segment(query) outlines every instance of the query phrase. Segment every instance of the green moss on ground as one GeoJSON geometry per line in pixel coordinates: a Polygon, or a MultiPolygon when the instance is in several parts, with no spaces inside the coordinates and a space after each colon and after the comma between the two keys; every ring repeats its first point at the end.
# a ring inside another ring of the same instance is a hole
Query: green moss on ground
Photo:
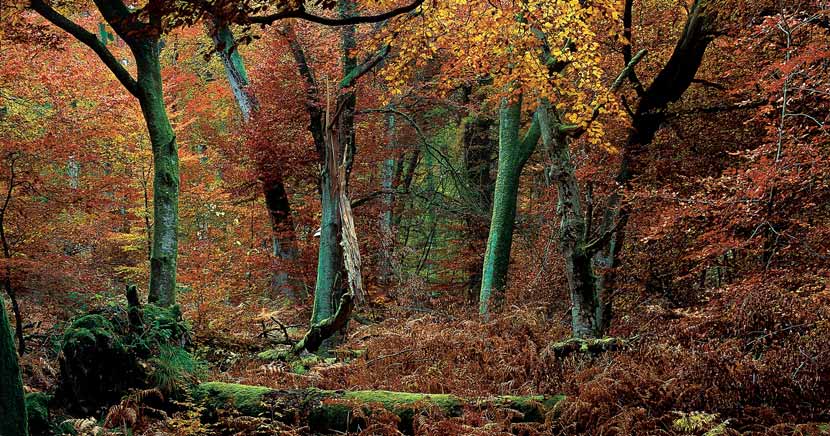
{"type": "Polygon", "coordinates": [[[208,382],[197,385],[191,392],[194,400],[203,404],[210,409],[224,409],[230,407],[235,407],[241,414],[252,416],[260,416],[267,411],[264,395],[274,391],[266,387],[217,382],[208,382]]]}
{"type": "Polygon", "coordinates": [[[260,360],[271,361],[286,361],[290,360],[291,353],[287,350],[270,349],[259,353],[258,352],[257,356],[260,360]]]}
{"type": "Polygon", "coordinates": [[[48,404],[51,398],[50,396],[42,392],[26,393],[24,398],[26,407],[29,428],[30,434],[35,435],[46,434],[50,426],[48,404]]]}

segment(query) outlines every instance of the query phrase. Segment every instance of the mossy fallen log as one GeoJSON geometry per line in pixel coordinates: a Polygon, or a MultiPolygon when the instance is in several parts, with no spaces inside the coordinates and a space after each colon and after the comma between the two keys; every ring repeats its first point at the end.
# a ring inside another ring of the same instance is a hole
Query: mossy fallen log
{"type": "Polygon", "coordinates": [[[413,418],[421,411],[436,408],[448,416],[459,416],[466,407],[492,407],[512,409],[520,412],[514,420],[518,422],[541,422],[562,396],[501,396],[482,399],[468,399],[449,394],[430,394],[395,392],[379,390],[353,391],[337,391],[312,388],[289,390],[278,390],[265,387],[216,382],[208,382],[196,386],[192,392],[194,400],[204,407],[209,414],[222,410],[235,409],[243,415],[267,417],[294,424],[306,424],[313,432],[353,431],[359,426],[365,426],[361,419],[353,414],[354,407],[364,406],[366,411],[379,406],[397,415],[400,419],[399,427],[403,432],[412,433],[413,418]]]}
{"type": "Polygon", "coordinates": [[[571,338],[564,341],[552,343],[546,353],[551,354],[558,358],[563,358],[573,353],[594,354],[594,355],[611,351],[618,351],[626,346],[626,341],[620,338],[608,337],[604,338],[586,338],[571,338]]]}

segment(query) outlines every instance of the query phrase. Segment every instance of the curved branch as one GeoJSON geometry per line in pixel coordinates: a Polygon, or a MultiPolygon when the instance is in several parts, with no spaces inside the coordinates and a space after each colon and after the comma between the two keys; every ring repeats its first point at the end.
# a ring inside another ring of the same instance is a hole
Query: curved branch
{"type": "Polygon", "coordinates": [[[31,0],[31,8],[48,21],[65,31],[93,50],[127,90],[134,96],[138,96],[138,83],[98,38],[97,36],[67,18],[48,5],[42,0],[31,0]]]}
{"type": "Polygon", "coordinates": [[[254,16],[246,17],[245,22],[257,24],[272,24],[277,21],[289,18],[295,18],[320,24],[330,26],[346,26],[351,25],[382,22],[389,19],[412,11],[419,7],[425,0],[415,0],[406,6],[396,8],[381,14],[358,16],[339,18],[331,18],[315,15],[307,12],[304,7],[294,10],[280,12],[263,16],[254,16]]]}

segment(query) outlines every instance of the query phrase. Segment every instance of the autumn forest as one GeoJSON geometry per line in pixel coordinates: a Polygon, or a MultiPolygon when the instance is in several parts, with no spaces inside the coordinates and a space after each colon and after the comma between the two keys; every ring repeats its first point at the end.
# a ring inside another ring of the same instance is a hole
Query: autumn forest
{"type": "Polygon", "coordinates": [[[810,0],[0,0],[0,436],[463,435],[830,435],[830,1],[810,0]]]}

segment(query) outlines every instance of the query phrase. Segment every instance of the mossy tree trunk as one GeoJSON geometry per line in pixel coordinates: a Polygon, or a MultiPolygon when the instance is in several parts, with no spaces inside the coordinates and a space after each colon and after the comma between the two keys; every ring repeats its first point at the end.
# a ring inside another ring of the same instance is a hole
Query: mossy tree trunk
{"type": "Polygon", "coordinates": [[[26,436],[28,432],[23,388],[20,370],[11,329],[2,296],[0,298],[0,436],[26,436]]]}
{"type": "Polygon", "coordinates": [[[148,128],[153,153],[154,173],[154,218],[150,268],[149,300],[163,306],[175,305],[177,253],[179,166],[176,138],[166,112],[164,101],[159,56],[160,48],[159,41],[163,29],[161,17],[153,13],[146,17],[139,17],[121,1],[94,0],[94,3],[105,20],[130,48],[135,59],[138,77],[134,79],[98,37],[59,13],[42,0],[32,0],[29,6],[46,19],[92,49],[126,89],[138,99],[148,128]]]}
{"type": "Polygon", "coordinates": [[[514,422],[543,422],[546,415],[563,397],[559,396],[502,396],[478,399],[463,398],[448,394],[425,394],[377,390],[359,391],[332,391],[313,388],[294,390],[276,390],[265,387],[213,382],[199,384],[192,392],[195,400],[204,406],[208,414],[220,409],[234,408],[244,415],[269,417],[275,416],[293,423],[297,421],[307,424],[315,434],[322,433],[355,431],[359,426],[366,426],[365,420],[353,413],[354,408],[363,408],[368,412],[371,406],[378,406],[400,417],[399,430],[412,435],[414,418],[423,410],[436,409],[447,416],[460,416],[466,407],[497,408],[508,408],[522,413],[514,418],[514,422]]]}
{"type": "Polygon", "coordinates": [[[519,185],[522,169],[535,148],[538,138],[538,124],[534,123],[523,139],[520,138],[521,113],[521,96],[516,102],[503,101],[499,114],[499,146],[498,173],[496,178],[490,227],[483,267],[481,288],[479,295],[479,312],[486,316],[491,307],[498,304],[503,297],[510,259],[519,185]]]}
{"type": "Polygon", "coordinates": [[[149,302],[166,307],[176,303],[176,278],[178,235],[179,159],[175,134],[169,121],[164,103],[159,56],[160,47],[158,38],[143,38],[128,41],[136,60],[137,67],[138,97],[148,129],[152,147],[154,168],[153,195],[154,216],[149,295],[149,302]]]}
{"type": "Polygon", "coordinates": [[[233,34],[227,24],[220,24],[215,18],[211,24],[213,27],[210,31],[217,53],[223,64],[224,69],[229,85],[245,122],[249,121],[253,113],[258,107],[258,103],[254,95],[249,88],[250,85],[247,73],[243,60],[237,49],[233,34]]]}
{"type": "MultiPolygon", "coordinates": [[[[343,249],[340,243],[342,238],[343,224],[339,212],[341,199],[337,193],[337,181],[328,164],[331,151],[323,142],[323,149],[318,151],[323,169],[321,173],[320,184],[322,214],[318,258],[317,280],[315,285],[314,304],[311,323],[317,324],[333,316],[337,310],[337,303],[346,290],[346,275],[343,249]]],[[[348,156],[344,170],[345,186],[347,190],[355,148],[354,115],[356,100],[354,92],[349,91],[343,94],[339,94],[331,110],[342,108],[337,120],[337,141],[339,150],[335,150],[337,156],[348,156]]],[[[355,47],[355,26],[349,25],[341,28],[342,66],[342,75],[347,78],[356,68],[357,63],[352,53],[355,47]]],[[[344,17],[351,16],[356,8],[353,0],[338,0],[339,16],[344,17]]],[[[341,83],[337,91],[350,85],[345,86],[341,83]]]]}
{"type": "Polygon", "coordinates": [[[561,122],[546,102],[542,102],[537,110],[536,118],[540,125],[542,141],[551,159],[552,164],[548,170],[548,180],[556,186],[558,197],[557,211],[560,217],[559,245],[565,264],[565,270],[572,303],[572,321],[573,335],[578,338],[595,337],[602,334],[604,321],[608,318],[603,314],[604,306],[596,292],[596,277],[591,264],[597,250],[587,242],[591,231],[588,216],[592,212],[583,209],[580,187],[570,155],[569,139],[561,130],[561,122]]]}

